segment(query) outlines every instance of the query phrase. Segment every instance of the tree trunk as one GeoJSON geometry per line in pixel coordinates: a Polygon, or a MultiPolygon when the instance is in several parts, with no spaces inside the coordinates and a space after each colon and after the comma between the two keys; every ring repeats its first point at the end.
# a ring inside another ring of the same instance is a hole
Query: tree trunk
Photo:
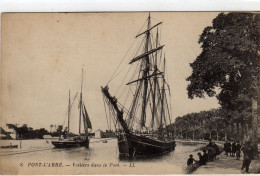
{"type": "Polygon", "coordinates": [[[219,139],[218,132],[216,132],[217,137],[217,141],[219,141],[219,139]]]}
{"type": "Polygon", "coordinates": [[[193,141],[195,137],[195,135],[194,132],[195,134],[194,130],[193,128],[193,141]]]}
{"type": "Polygon", "coordinates": [[[258,124],[257,107],[257,103],[256,99],[253,99],[252,102],[252,134],[251,138],[253,147],[255,150],[254,156],[256,156],[257,158],[258,154],[258,138],[257,134],[258,124]]]}
{"type": "MultiPolygon", "coordinates": [[[[256,114],[255,116],[257,123],[252,125],[254,125],[254,135],[256,138],[254,142],[255,142],[256,152],[256,156],[259,160],[258,153],[258,147],[260,136],[260,76],[258,73],[257,78],[257,100],[256,114]]],[[[259,47],[260,35],[260,15],[258,14],[256,14],[256,18],[257,32],[257,37],[258,45],[259,47]]],[[[258,46],[258,52],[257,56],[258,62],[258,66],[260,63],[260,49],[258,46]]],[[[259,71],[260,73],[260,70],[258,70],[259,71]]]]}

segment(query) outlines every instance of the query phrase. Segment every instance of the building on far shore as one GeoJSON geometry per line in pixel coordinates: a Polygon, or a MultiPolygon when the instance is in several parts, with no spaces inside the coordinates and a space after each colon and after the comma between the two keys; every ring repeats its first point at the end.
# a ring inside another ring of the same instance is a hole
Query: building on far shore
{"type": "Polygon", "coordinates": [[[104,138],[105,136],[103,131],[99,129],[95,131],[95,138],[104,138]]]}

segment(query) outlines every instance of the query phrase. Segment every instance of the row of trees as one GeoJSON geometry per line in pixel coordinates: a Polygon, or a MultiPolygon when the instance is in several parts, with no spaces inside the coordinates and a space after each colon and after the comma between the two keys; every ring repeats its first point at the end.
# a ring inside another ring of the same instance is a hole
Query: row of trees
{"type": "Polygon", "coordinates": [[[24,124],[20,127],[16,126],[18,125],[12,124],[7,124],[8,128],[14,129],[16,132],[16,138],[21,139],[35,139],[33,138],[43,139],[43,135],[49,134],[48,133],[48,132],[45,128],[35,129],[35,131],[32,127],[28,127],[28,125],[26,124],[24,124]]]}
{"type": "Polygon", "coordinates": [[[56,131],[48,132],[45,128],[35,129],[31,128],[33,127],[28,127],[28,125],[26,124],[24,124],[20,127],[19,127],[15,124],[7,124],[8,128],[14,129],[16,132],[17,138],[20,139],[35,139],[33,138],[43,139],[44,134],[45,135],[58,136],[63,133],[62,132],[63,126],[59,124],[55,130],[56,131]]]}
{"type": "Polygon", "coordinates": [[[227,118],[226,112],[221,109],[214,109],[209,111],[202,111],[198,113],[190,113],[185,115],[181,117],[177,117],[175,121],[172,126],[175,132],[175,137],[181,139],[205,140],[209,139],[220,140],[240,140],[244,137],[247,137],[250,133],[250,121],[243,121],[241,124],[241,121],[236,119],[231,118],[231,119],[227,118]]]}

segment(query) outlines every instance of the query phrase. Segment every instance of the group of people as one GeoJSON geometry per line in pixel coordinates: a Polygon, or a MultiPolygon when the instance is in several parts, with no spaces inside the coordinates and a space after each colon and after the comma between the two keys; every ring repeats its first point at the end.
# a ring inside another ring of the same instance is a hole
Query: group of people
{"type": "Polygon", "coordinates": [[[229,141],[225,141],[224,146],[225,155],[228,156],[228,153],[231,157],[235,157],[235,155],[237,160],[241,159],[240,158],[241,152],[241,147],[242,147],[240,143],[240,141],[234,142],[236,141],[231,142],[229,141]]]}
{"type": "Polygon", "coordinates": [[[241,155],[241,151],[242,151],[244,156],[243,159],[243,163],[241,169],[241,170],[247,172],[248,174],[249,170],[249,167],[253,158],[253,151],[254,151],[250,141],[248,141],[243,145],[241,145],[240,141],[234,142],[225,141],[224,147],[225,155],[228,156],[228,153],[231,157],[235,157],[236,155],[236,159],[239,160],[241,155]]]}
{"type": "MultiPolygon", "coordinates": [[[[225,141],[224,146],[225,155],[228,157],[228,155],[232,157],[235,157],[235,155],[237,160],[239,160],[240,159],[241,151],[243,152],[243,163],[241,169],[242,172],[244,172],[244,168],[246,173],[250,172],[249,171],[249,167],[251,163],[251,162],[254,158],[254,150],[252,146],[250,141],[245,142],[242,146],[239,141],[235,142],[225,141]]],[[[190,168],[194,166],[193,164],[196,163],[196,166],[205,165],[207,162],[216,160],[217,155],[221,154],[220,153],[219,147],[213,142],[210,141],[206,148],[206,149],[203,150],[203,154],[202,155],[200,151],[198,154],[199,160],[196,160],[194,159],[192,154],[190,154],[188,160],[187,159],[187,164],[188,168],[190,168]]]]}
{"type": "Polygon", "coordinates": [[[187,166],[190,166],[194,164],[194,163],[198,163],[200,165],[204,165],[209,161],[208,159],[208,155],[206,151],[207,150],[203,150],[203,156],[200,151],[198,154],[197,154],[199,158],[199,160],[196,160],[194,159],[192,154],[190,154],[188,159],[187,162],[187,166]]]}
{"type": "Polygon", "coordinates": [[[214,142],[210,141],[206,148],[206,149],[203,150],[203,154],[202,155],[200,151],[198,154],[197,154],[199,158],[200,159],[196,161],[193,157],[193,156],[194,155],[190,154],[188,159],[187,162],[187,166],[190,166],[194,164],[194,162],[200,165],[206,165],[207,162],[216,160],[216,156],[220,154],[220,151],[218,146],[214,142]]]}

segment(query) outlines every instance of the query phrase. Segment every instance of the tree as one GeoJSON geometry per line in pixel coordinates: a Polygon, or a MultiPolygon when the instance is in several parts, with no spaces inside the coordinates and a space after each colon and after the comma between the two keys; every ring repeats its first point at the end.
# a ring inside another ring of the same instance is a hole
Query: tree
{"type": "Polygon", "coordinates": [[[176,118],[174,123],[172,124],[174,129],[176,129],[175,134],[176,138],[189,138],[194,140],[197,139],[211,139],[212,137],[212,132],[216,132],[216,138],[214,139],[221,139],[218,137],[220,137],[224,138],[223,133],[222,134],[222,135],[218,132],[224,132],[225,126],[226,128],[225,121],[223,115],[219,109],[213,109],[209,111],[202,111],[198,113],[190,113],[185,115],[181,117],[176,118]]]}
{"type": "Polygon", "coordinates": [[[190,83],[187,89],[189,98],[194,98],[194,96],[203,97],[205,93],[211,97],[216,95],[216,88],[220,88],[221,91],[217,97],[222,107],[234,110],[234,108],[239,109],[245,109],[248,105],[248,101],[239,101],[241,100],[239,96],[244,95],[249,99],[256,95],[256,78],[259,71],[257,61],[257,43],[258,45],[256,34],[257,33],[255,15],[251,13],[230,13],[226,14],[220,13],[213,21],[212,25],[205,28],[199,39],[199,44],[201,44],[202,52],[190,66],[191,66],[193,70],[192,75],[187,78],[190,83]]]}
{"type": "Polygon", "coordinates": [[[57,132],[60,133],[62,132],[63,126],[64,125],[58,125],[57,132]]]}
{"type": "Polygon", "coordinates": [[[233,111],[236,116],[232,115],[230,116],[233,120],[251,122],[252,118],[252,99],[257,99],[257,76],[260,74],[259,69],[259,57],[258,50],[259,42],[257,34],[256,14],[250,13],[220,13],[213,21],[211,26],[206,27],[200,37],[198,42],[201,44],[202,52],[191,65],[193,72],[186,80],[190,82],[187,88],[189,98],[199,97],[202,98],[206,94],[211,97],[216,96],[223,109],[230,111],[233,111]],[[220,88],[220,93],[216,95],[216,89],[220,88]]]}

